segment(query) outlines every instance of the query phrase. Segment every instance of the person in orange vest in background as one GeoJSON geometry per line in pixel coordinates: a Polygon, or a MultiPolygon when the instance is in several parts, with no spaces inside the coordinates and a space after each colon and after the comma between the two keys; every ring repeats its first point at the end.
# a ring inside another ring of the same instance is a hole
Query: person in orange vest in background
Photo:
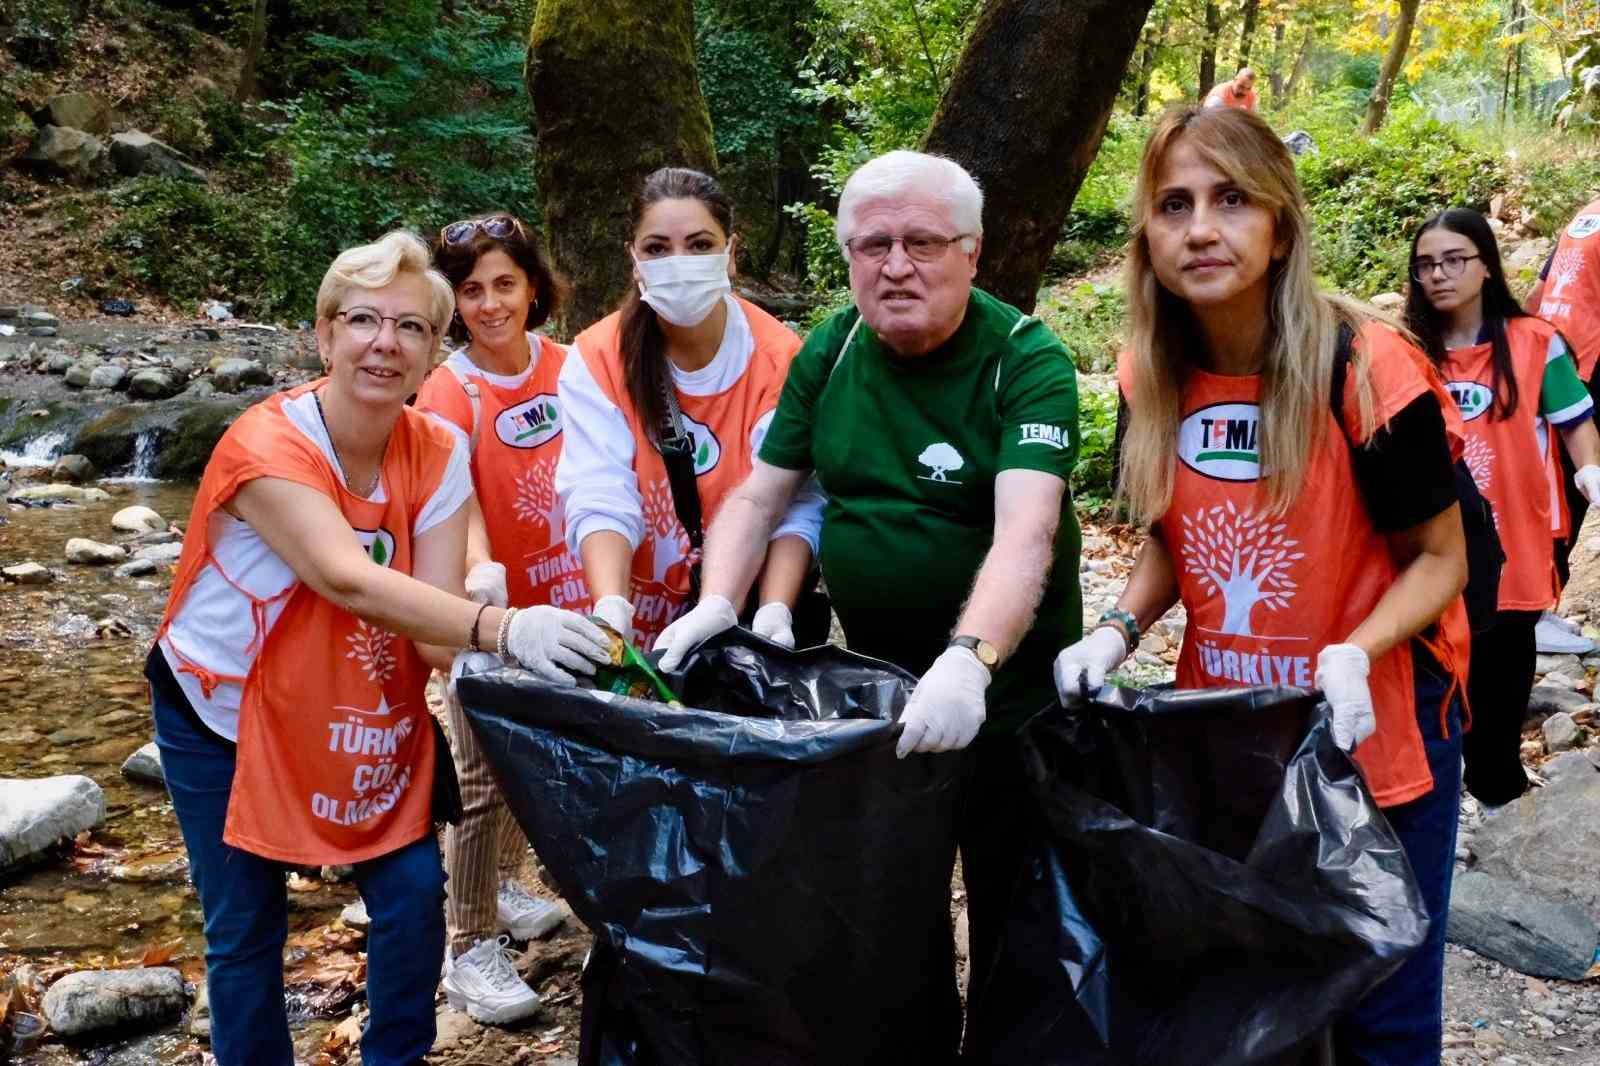
{"type": "MultiPolygon", "coordinates": [[[[700,540],[728,493],[744,479],[767,431],[800,339],[787,326],[731,291],[735,239],[729,201],[713,177],[687,168],[661,168],[646,178],[632,205],[633,240],[628,245],[637,288],[629,291],[621,308],[578,335],[559,378],[560,407],[567,422],[555,484],[566,514],[567,544],[580,556],[597,615],[645,648],[697,598],[700,540]]],[[[796,644],[794,608],[810,578],[820,531],[823,499],[813,490],[796,500],[767,542],[752,630],[790,648],[796,644]]],[[[826,628],[808,634],[809,643],[826,640],[826,628]]],[[[724,602],[718,606],[737,615],[740,606],[724,602]]]]}
{"type": "MultiPolygon", "coordinates": [[[[1595,373],[1600,361],[1600,198],[1582,207],[1563,231],[1534,288],[1524,302],[1525,310],[1552,323],[1569,342],[1582,381],[1597,404],[1593,417],[1600,420],[1600,374],[1595,373]]],[[[1589,504],[1573,480],[1576,469],[1564,451],[1559,457],[1565,510],[1555,546],[1555,562],[1562,587],[1569,578],[1569,554],[1579,538],[1589,504]]],[[[1573,624],[1547,610],[1537,624],[1538,652],[1550,654],[1586,654],[1596,648],[1594,642],[1581,635],[1573,624]]]]}
{"type": "Polygon", "coordinates": [[[422,1061],[435,1037],[434,995],[444,943],[443,872],[432,826],[449,817],[451,768],[424,698],[431,667],[449,668],[455,648],[494,649],[554,683],[592,672],[608,655],[603,633],[583,616],[543,605],[519,611],[469,601],[462,594],[471,479],[467,449],[446,427],[406,405],[428,372],[455,303],[448,280],[429,268],[427,247],[410,233],[397,232],[339,255],[317,292],[316,338],[327,376],[257,403],[229,428],[211,455],[196,496],[167,609],[146,664],[158,747],[204,917],[212,1050],[220,1066],[292,1066],[293,1054],[284,1010],[283,955],[287,931],[286,866],[350,863],[369,916],[366,993],[371,1013],[361,1039],[363,1061],[374,1066],[411,1066],[422,1061]]]}
{"type": "MultiPolygon", "coordinates": [[[[451,320],[450,339],[459,345],[424,383],[415,404],[455,430],[469,448],[476,504],[469,517],[466,592],[473,601],[522,607],[544,604],[586,613],[590,603],[580,567],[568,549],[554,480],[563,428],[556,386],[568,349],[532,331],[556,314],[569,288],[525,222],[504,212],[454,222],[442,228],[433,246],[434,264],[454,286],[457,316],[451,320]]],[[[446,698],[450,737],[461,786],[462,818],[445,833],[447,949],[442,983],[449,1003],[479,1021],[503,1026],[533,1014],[541,1004],[538,995],[520,978],[499,933],[524,941],[544,934],[563,919],[555,902],[534,897],[516,880],[528,843],[509,810],[454,693],[446,698]]]]}
{"type": "Polygon", "coordinates": [[[1256,110],[1258,100],[1255,87],[1256,74],[1252,68],[1246,67],[1240,69],[1231,80],[1216,84],[1205,97],[1204,107],[1229,107],[1252,112],[1256,110]]]}
{"type": "Polygon", "coordinates": [[[1576,471],[1573,481],[1587,503],[1600,497],[1600,441],[1592,419],[1593,403],[1580,377],[1565,339],[1555,327],[1519,307],[1507,287],[1496,239],[1486,219],[1476,211],[1455,207],[1429,218],[1414,237],[1406,321],[1441,374],[1464,419],[1468,440],[1466,459],[1479,489],[1492,504],[1506,560],[1500,580],[1498,614],[1492,627],[1473,635],[1469,689],[1473,724],[1465,744],[1465,787],[1486,806],[1498,806],[1519,797],[1529,786],[1520,758],[1521,730],[1535,671],[1535,627],[1541,613],[1553,607],[1560,592],[1550,536],[1557,501],[1545,476],[1558,436],[1576,471]]]}
{"type": "Polygon", "coordinates": [[[1147,142],[1134,194],[1134,228],[1127,275],[1131,338],[1117,371],[1129,418],[1121,459],[1120,493],[1149,534],[1114,610],[1090,634],[1058,655],[1054,677],[1063,703],[1085,699],[1138,644],[1141,633],[1180,600],[1189,614],[1176,675],[1180,688],[1259,684],[1321,688],[1331,709],[1331,737],[1353,756],[1404,847],[1432,921],[1427,942],[1334,1028],[1339,1061],[1437,1066],[1441,1056],[1444,941],[1458,818],[1467,625],[1462,598],[1468,568],[1448,419],[1451,400],[1419,351],[1360,305],[1319,292],[1313,274],[1307,217],[1291,155],[1267,124],[1247,111],[1188,108],[1166,115],[1147,142]]]}

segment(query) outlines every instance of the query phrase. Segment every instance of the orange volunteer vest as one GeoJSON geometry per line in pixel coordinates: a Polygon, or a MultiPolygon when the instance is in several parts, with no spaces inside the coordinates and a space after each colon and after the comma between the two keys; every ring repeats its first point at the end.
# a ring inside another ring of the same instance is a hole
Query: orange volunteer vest
{"type": "MultiPolygon", "coordinates": [[[[655,445],[655,427],[643,427],[629,397],[618,339],[620,312],[614,312],[581,334],[575,342],[595,382],[625,416],[635,441],[634,467],[642,500],[645,535],[633,558],[632,581],[635,637],[641,647],[651,647],[658,634],[685,610],[690,589],[691,552],[687,534],[678,520],[664,462],[655,445]]],[[[677,393],[685,428],[695,442],[696,471],[704,525],[708,529],[727,494],[745,479],[754,465],[749,439],[759,419],[775,409],[790,365],[802,342],[792,330],[747,300],[735,297],[750,325],[755,344],[747,369],[734,385],[722,393],[705,397],[677,393]]]]}
{"type": "MultiPolygon", "coordinates": [[[[277,622],[262,640],[265,601],[253,601],[259,652],[246,678],[216,676],[197,663],[183,663],[179,670],[196,674],[208,692],[220,679],[242,684],[236,767],[223,839],[235,847],[267,858],[302,865],[354,863],[389,853],[430,833],[435,744],[424,693],[430,671],[411,642],[365,622],[297,582],[284,591],[288,601],[277,622]]],[[[207,466],[196,498],[159,638],[182,609],[186,594],[203,567],[215,566],[207,536],[210,518],[250,479],[272,476],[307,485],[334,500],[373,558],[402,573],[410,573],[413,521],[442,480],[454,444],[451,433],[421,413],[407,407],[396,422],[381,473],[387,502],[374,503],[351,494],[332,464],[282,413],[282,403],[322,384],[321,379],[268,399],[246,411],[222,437],[207,466]]]]}
{"type": "MultiPolygon", "coordinates": [[[[1192,368],[1184,385],[1173,499],[1155,527],[1173,558],[1188,619],[1177,669],[1177,685],[1187,688],[1261,684],[1312,688],[1318,654],[1327,645],[1345,642],[1399,575],[1385,540],[1367,514],[1354,474],[1349,440],[1330,411],[1321,446],[1313,453],[1300,494],[1286,513],[1272,516],[1258,498],[1261,377],[1216,375],[1192,368]]],[[[1416,717],[1412,654],[1404,643],[1372,662],[1369,678],[1378,727],[1353,755],[1379,805],[1393,806],[1429,793],[1433,783],[1416,717]]],[[[1380,425],[1431,387],[1409,345],[1385,328],[1368,326],[1359,341],[1367,352],[1380,425]]],[[[1344,417],[1352,435],[1360,431],[1354,373],[1347,382],[1344,417]]],[[[1119,382],[1130,406],[1134,405],[1128,354],[1119,359],[1119,382]]],[[[1452,648],[1444,648],[1440,662],[1453,677],[1463,676],[1452,648]]]]}
{"type": "Polygon", "coordinates": [[[1555,326],[1568,339],[1577,360],[1580,377],[1587,383],[1593,378],[1600,358],[1600,198],[1584,207],[1568,225],[1559,239],[1544,285],[1539,315],[1555,326]]]}
{"type": "Polygon", "coordinates": [[[1538,318],[1526,317],[1507,321],[1507,335],[1520,396],[1517,410],[1508,420],[1494,417],[1492,346],[1487,343],[1449,350],[1441,370],[1467,429],[1466,461],[1480,492],[1491,502],[1506,557],[1500,583],[1499,608],[1508,611],[1539,611],[1554,605],[1559,594],[1551,533],[1562,521],[1552,502],[1549,475],[1556,435],[1538,414],[1548,344],[1556,328],[1538,318]]]}
{"type": "Polygon", "coordinates": [[[516,607],[550,605],[587,613],[590,599],[581,566],[565,546],[562,507],[555,490],[555,474],[562,441],[563,424],[556,386],[567,348],[541,335],[533,372],[518,390],[503,389],[480,375],[470,375],[479,398],[476,412],[465,385],[449,366],[438,367],[429,375],[418,395],[416,407],[446,419],[473,439],[472,468],[474,486],[487,530],[493,560],[506,564],[509,605],[516,607]]]}

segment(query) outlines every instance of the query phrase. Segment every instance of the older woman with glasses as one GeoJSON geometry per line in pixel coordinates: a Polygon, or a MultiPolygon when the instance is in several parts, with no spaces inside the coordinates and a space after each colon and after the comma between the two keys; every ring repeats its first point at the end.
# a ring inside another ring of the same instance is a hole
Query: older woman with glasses
{"type": "Polygon", "coordinates": [[[282,961],[287,915],[284,876],[287,865],[351,864],[370,917],[367,996],[372,1013],[361,1042],[364,1063],[400,1066],[420,1062],[434,1040],[433,996],[444,941],[443,876],[433,832],[436,740],[424,693],[431,666],[449,667],[454,648],[491,648],[548,677],[591,671],[607,652],[602,633],[582,616],[541,605],[520,611],[468,601],[462,594],[470,479],[466,449],[450,431],[405,404],[428,370],[454,303],[449,281],[430,269],[426,247],[411,234],[396,232],[338,256],[318,290],[316,334],[327,377],[267,399],[244,413],[214,450],[198,490],[171,597],[147,663],[158,746],[204,914],[213,1050],[220,1066],[288,1066],[293,1060],[283,997],[282,961]]]}

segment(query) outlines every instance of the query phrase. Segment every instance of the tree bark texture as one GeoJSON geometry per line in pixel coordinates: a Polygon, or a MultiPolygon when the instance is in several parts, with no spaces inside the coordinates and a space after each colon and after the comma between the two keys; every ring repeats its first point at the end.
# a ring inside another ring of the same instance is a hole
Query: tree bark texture
{"type": "Polygon", "coordinates": [[[1217,83],[1216,55],[1222,26],[1220,9],[1217,3],[1210,0],[1204,5],[1204,37],[1201,47],[1200,54],[1198,99],[1203,100],[1210,89],[1217,83]]]}
{"type": "Polygon", "coordinates": [[[243,103],[254,98],[257,93],[257,72],[266,41],[267,29],[267,0],[254,0],[239,78],[235,88],[234,98],[236,102],[243,103]]]}
{"type": "Polygon", "coordinates": [[[1140,66],[1133,107],[1134,117],[1143,117],[1148,110],[1150,84],[1157,57],[1166,44],[1170,23],[1170,12],[1162,15],[1159,27],[1150,32],[1149,26],[1141,50],[1140,66]]]}
{"type": "Polygon", "coordinates": [[[1084,176],[1096,155],[1117,93],[1151,5],[1151,0],[989,0],[974,26],[924,143],[924,150],[952,157],[972,172],[985,192],[984,239],[977,285],[1027,311],[1034,307],[1043,270],[1084,176]]]}
{"type": "Polygon", "coordinates": [[[1392,92],[1409,45],[1421,0],[1400,0],[1400,15],[1394,27],[1392,39],[1381,68],[1378,81],[1369,100],[1362,129],[1363,133],[1370,135],[1380,128],[1386,116],[1392,92]]]}
{"type": "Polygon", "coordinates": [[[657,0],[649,5],[622,0],[539,0],[529,40],[526,73],[536,139],[535,172],[551,253],[574,283],[574,295],[556,329],[563,337],[574,334],[613,310],[631,281],[631,264],[624,245],[631,239],[629,207],[645,176],[662,166],[687,166],[715,174],[717,164],[710,121],[696,73],[692,0],[657,0]]]}
{"type": "Polygon", "coordinates": [[[1283,56],[1286,28],[1285,23],[1280,20],[1273,26],[1273,48],[1270,61],[1270,70],[1268,76],[1269,86],[1274,108],[1281,106],[1280,100],[1284,86],[1283,65],[1283,56]]]}
{"type": "Polygon", "coordinates": [[[1315,39],[1315,28],[1308,27],[1287,81],[1284,85],[1281,98],[1275,97],[1273,105],[1276,110],[1285,106],[1292,97],[1308,65],[1310,53],[1315,39]]]}
{"type": "Polygon", "coordinates": [[[1239,47],[1238,66],[1241,68],[1249,64],[1252,44],[1256,31],[1259,0],[1244,0],[1242,11],[1243,20],[1239,47]]]}

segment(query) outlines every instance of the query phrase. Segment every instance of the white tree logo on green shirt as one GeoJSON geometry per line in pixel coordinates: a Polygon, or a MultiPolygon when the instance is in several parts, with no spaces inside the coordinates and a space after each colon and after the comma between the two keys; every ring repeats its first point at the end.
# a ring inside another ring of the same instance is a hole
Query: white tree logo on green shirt
{"type": "Polygon", "coordinates": [[[960,484],[949,479],[947,473],[961,469],[964,465],[964,459],[956,449],[947,442],[939,442],[930,445],[922,451],[917,460],[932,471],[931,475],[918,475],[918,479],[954,484],[960,484]]]}

